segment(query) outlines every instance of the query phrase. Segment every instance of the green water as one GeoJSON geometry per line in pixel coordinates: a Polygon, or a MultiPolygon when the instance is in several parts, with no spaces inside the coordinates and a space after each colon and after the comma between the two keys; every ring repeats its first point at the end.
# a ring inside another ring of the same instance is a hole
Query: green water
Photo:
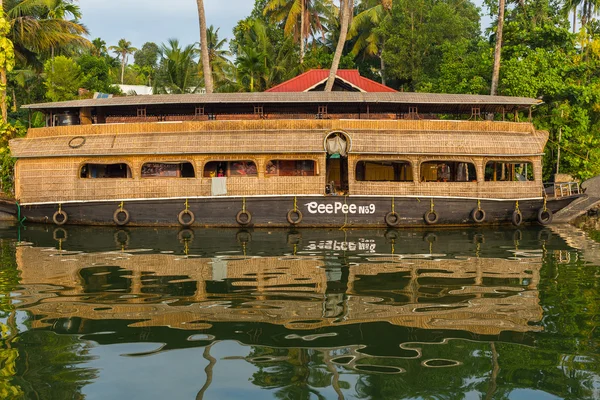
{"type": "Polygon", "coordinates": [[[32,226],[25,228],[1,227],[0,314],[3,341],[0,350],[0,398],[31,399],[514,399],[600,399],[600,246],[592,239],[600,236],[567,227],[551,230],[547,228],[419,231],[341,231],[337,230],[267,231],[75,228],[32,226]]]}

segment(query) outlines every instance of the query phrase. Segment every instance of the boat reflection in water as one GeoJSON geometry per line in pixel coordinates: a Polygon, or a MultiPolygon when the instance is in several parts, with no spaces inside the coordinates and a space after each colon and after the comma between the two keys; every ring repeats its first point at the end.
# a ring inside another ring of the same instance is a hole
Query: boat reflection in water
{"type": "MultiPolygon", "coordinates": [[[[36,226],[22,233],[22,244],[15,249],[20,278],[20,308],[31,314],[30,329],[77,335],[83,340],[105,345],[157,342],[157,346],[143,351],[132,349],[129,355],[154,355],[169,349],[203,347],[206,375],[195,390],[201,397],[210,392],[215,399],[226,386],[210,385],[239,368],[239,362],[251,363],[257,370],[242,381],[251,381],[254,388],[273,389],[297,385],[298,378],[286,378],[284,373],[306,367],[305,382],[306,397],[318,392],[327,397],[357,396],[359,382],[369,387],[362,374],[404,374],[442,377],[437,371],[462,367],[459,380],[451,384],[442,378],[439,387],[424,385],[413,393],[431,394],[449,385],[457,392],[465,392],[461,379],[474,376],[482,381],[469,389],[483,394],[495,378],[498,356],[494,341],[529,346],[543,329],[539,290],[540,274],[551,233],[547,230],[481,230],[436,232],[307,230],[302,232],[208,230],[184,231],[143,228],[117,231],[106,228],[76,228],[47,230],[36,226]],[[213,370],[219,361],[230,366],[223,370],[213,370]],[[320,375],[325,383],[315,383],[320,375]]],[[[569,247],[557,237],[553,237],[552,251],[568,253],[569,247]]]]}

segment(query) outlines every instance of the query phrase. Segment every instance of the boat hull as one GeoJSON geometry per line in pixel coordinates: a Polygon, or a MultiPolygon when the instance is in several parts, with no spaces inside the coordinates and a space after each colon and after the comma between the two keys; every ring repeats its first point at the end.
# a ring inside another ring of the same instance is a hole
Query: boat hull
{"type": "MultiPolygon", "coordinates": [[[[129,215],[128,226],[181,226],[177,216],[187,207],[194,215],[194,227],[330,227],[382,227],[391,226],[386,221],[386,215],[394,210],[397,214],[397,227],[442,226],[461,226],[511,223],[517,202],[513,200],[480,200],[479,206],[485,213],[485,219],[477,224],[470,215],[478,206],[477,199],[449,198],[398,198],[383,196],[316,196],[307,196],[190,198],[186,199],[149,199],[141,200],[73,202],[25,205],[21,206],[21,214],[29,222],[54,224],[53,216],[60,209],[68,216],[66,224],[85,225],[116,225],[113,214],[122,207],[129,215]],[[433,208],[439,219],[433,224],[427,224],[424,217],[433,208]],[[301,212],[301,221],[298,213],[292,213],[291,220],[298,223],[290,223],[288,214],[295,209],[301,212]],[[251,215],[251,220],[246,224],[247,215],[237,215],[244,210],[251,215]]],[[[518,205],[525,223],[537,221],[538,212],[543,206],[543,199],[519,200],[518,205]]],[[[547,208],[555,213],[579,197],[571,196],[547,201],[547,208]]],[[[184,220],[189,222],[189,214],[184,220]]],[[[119,217],[124,218],[123,212],[119,217]]]]}

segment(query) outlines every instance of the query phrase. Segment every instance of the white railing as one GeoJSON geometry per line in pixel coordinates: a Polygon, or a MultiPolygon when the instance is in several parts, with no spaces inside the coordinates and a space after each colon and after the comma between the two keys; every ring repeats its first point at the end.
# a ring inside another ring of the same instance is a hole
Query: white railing
{"type": "Polygon", "coordinates": [[[559,182],[555,183],[544,183],[544,191],[547,197],[552,197],[557,198],[575,195],[578,195],[582,193],[578,182],[559,182]]]}

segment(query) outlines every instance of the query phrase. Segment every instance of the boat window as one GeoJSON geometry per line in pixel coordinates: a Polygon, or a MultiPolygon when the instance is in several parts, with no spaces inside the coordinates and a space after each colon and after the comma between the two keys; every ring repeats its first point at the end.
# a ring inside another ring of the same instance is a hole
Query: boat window
{"type": "Polygon", "coordinates": [[[356,166],[356,181],[384,181],[407,182],[413,181],[413,172],[411,163],[407,161],[398,161],[394,160],[386,161],[372,160],[374,161],[359,161],[356,166]]]}
{"type": "Polygon", "coordinates": [[[205,164],[203,177],[222,177],[257,176],[257,169],[256,164],[252,161],[212,161],[205,164]]]}
{"type": "Polygon", "coordinates": [[[131,178],[132,176],[131,171],[128,165],[124,163],[120,163],[116,164],[85,164],[81,167],[80,174],[80,178],[131,178]]]}
{"type": "Polygon", "coordinates": [[[267,163],[265,172],[267,176],[316,176],[315,161],[313,160],[272,160],[267,163]]]}
{"type": "Polygon", "coordinates": [[[534,181],[533,170],[533,166],[531,162],[513,161],[509,162],[503,161],[491,161],[486,164],[485,173],[485,181],[534,181]]]}
{"type": "Polygon", "coordinates": [[[142,166],[141,173],[142,178],[151,177],[174,177],[191,178],[195,177],[194,166],[189,162],[174,162],[172,163],[146,163],[142,166]]]}
{"type": "Polygon", "coordinates": [[[471,163],[459,161],[428,161],[421,164],[421,172],[420,177],[422,182],[477,182],[475,165],[471,163]]]}

